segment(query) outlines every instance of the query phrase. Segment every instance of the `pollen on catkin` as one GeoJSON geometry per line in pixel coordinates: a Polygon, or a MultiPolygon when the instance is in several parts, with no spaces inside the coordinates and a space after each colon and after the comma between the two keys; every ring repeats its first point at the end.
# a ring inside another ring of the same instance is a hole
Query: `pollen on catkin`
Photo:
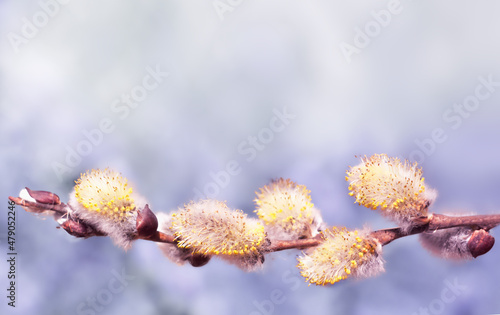
{"type": "Polygon", "coordinates": [[[383,260],[381,256],[382,247],[376,239],[370,237],[367,231],[349,231],[344,228],[334,227],[322,232],[324,240],[320,245],[309,249],[299,258],[297,267],[301,270],[301,275],[311,284],[321,285],[332,284],[350,277],[361,278],[374,276],[384,271],[383,260]]]}
{"type": "Polygon", "coordinates": [[[215,255],[227,260],[245,270],[251,270],[260,266],[263,261],[263,251],[268,244],[264,227],[258,220],[249,218],[240,210],[230,210],[224,202],[213,200],[203,200],[187,204],[172,215],[172,224],[171,229],[178,241],[178,247],[191,249],[193,253],[203,254],[208,256],[215,255]]]}
{"type": "Polygon", "coordinates": [[[436,197],[436,192],[425,185],[421,168],[417,167],[416,163],[411,164],[406,160],[403,162],[397,158],[391,158],[384,154],[376,154],[370,157],[363,157],[359,165],[350,168],[347,172],[346,180],[349,182],[350,195],[356,198],[355,202],[373,210],[379,209],[386,216],[403,225],[407,224],[413,218],[427,215],[429,205],[433,202],[436,197]]]}
{"type": "Polygon", "coordinates": [[[122,177],[119,173],[106,168],[103,170],[92,170],[82,174],[75,184],[74,190],[70,196],[70,205],[72,209],[71,215],[90,224],[111,237],[115,244],[126,249],[130,247],[136,227],[137,207],[144,206],[146,202],[138,195],[133,193],[132,189],[128,184],[126,178],[122,177]]]}
{"type": "Polygon", "coordinates": [[[259,192],[256,192],[257,197],[255,200],[257,207],[255,211],[261,220],[265,222],[268,231],[274,238],[283,239],[291,239],[308,238],[317,235],[323,226],[323,221],[319,212],[311,201],[310,192],[305,186],[297,184],[289,179],[280,178],[261,188],[259,192]]]}

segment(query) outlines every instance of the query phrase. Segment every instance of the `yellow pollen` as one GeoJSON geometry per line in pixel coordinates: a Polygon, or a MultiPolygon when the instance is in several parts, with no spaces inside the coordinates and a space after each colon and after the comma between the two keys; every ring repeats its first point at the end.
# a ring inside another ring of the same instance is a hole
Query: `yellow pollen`
{"type": "Polygon", "coordinates": [[[127,186],[127,179],[122,177],[119,173],[108,169],[100,170],[98,169],[89,171],[81,176],[76,182],[75,191],[75,196],[78,202],[88,211],[98,213],[110,220],[118,222],[122,222],[135,211],[135,207],[133,199],[129,197],[132,193],[132,189],[127,186]]]}

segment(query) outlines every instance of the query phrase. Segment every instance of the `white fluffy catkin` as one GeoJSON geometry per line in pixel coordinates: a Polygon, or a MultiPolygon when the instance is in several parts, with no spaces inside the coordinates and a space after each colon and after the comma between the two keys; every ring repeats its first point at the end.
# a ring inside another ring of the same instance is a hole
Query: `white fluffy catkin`
{"type": "Polygon", "coordinates": [[[356,230],[352,231],[342,228],[334,227],[323,232],[324,241],[320,245],[306,250],[304,255],[298,258],[298,267],[301,271],[301,275],[306,278],[306,281],[312,284],[320,285],[333,284],[349,277],[362,278],[374,276],[384,271],[384,262],[382,258],[382,245],[375,239],[370,237],[367,230],[361,231],[356,230]]]}
{"type": "Polygon", "coordinates": [[[68,203],[71,208],[70,215],[85,222],[108,235],[116,245],[125,249],[130,249],[136,230],[137,209],[141,209],[145,206],[146,202],[143,197],[133,192],[132,188],[127,184],[127,179],[123,177],[117,172],[107,169],[102,170],[93,170],[83,174],[77,181],[68,203]]]}
{"type": "Polygon", "coordinates": [[[355,202],[373,210],[379,210],[384,215],[400,224],[403,229],[407,229],[411,226],[413,218],[427,215],[429,206],[435,199],[437,195],[436,191],[427,187],[424,181],[422,170],[418,168],[416,163],[411,164],[407,161],[402,161],[397,158],[393,158],[389,157],[385,154],[376,154],[370,157],[365,157],[361,159],[361,163],[351,168],[347,172],[346,180],[349,182],[350,195],[356,198],[355,202]]]}
{"type": "Polygon", "coordinates": [[[464,260],[471,259],[473,258],[468,247],[468,242],[473,232],[472,229],[465,227],[452,227],[454,228],[443,229],[431,232],[420,233],[419,238],[422,246],[436,256],[447,259],[464,260]]]}
{"type": "Polygon", "coordinates": [[[245,270],[253,270],[258,268],[262,265],[264,252],[269,243],[262,223],[256,219],[250,218],[240,210],[232,210],[223,202],[215,200],[202,200],[195,202],[191,202],[172,214],[172,222],[171,229],[178,241],[179,247],[191,250],[192,253],[218,257],[236,265],[245,270]]]}
{"type": "Polygon", "coordinates": [[[272,239],[290,240],[314,237],[325,227],[319,210],[315,207],[311,201],[310,192],[305,186],[297,184],[289,179],[280,178],[263,187],[256,193],[257,197],[255,200],[257,207],[255,211],[259,217],[266,225],[266,231],[272,239]]]}

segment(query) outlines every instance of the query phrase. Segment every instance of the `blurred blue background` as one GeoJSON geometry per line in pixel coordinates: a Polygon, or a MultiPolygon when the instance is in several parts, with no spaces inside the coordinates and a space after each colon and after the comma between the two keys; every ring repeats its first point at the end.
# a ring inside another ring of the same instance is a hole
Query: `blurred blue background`
{"type": "MultiPolygon", "coordinates": [[[[5,204],[0,220],[2,255],[6,257],[7,196],[16,195],[23,186],[56,192],[65,201],[81,171],[109,166],[121,172],[149,202],[153,211],[171,211],[192,199],[200,190],[252,215],[254,191],[276,177],[288,177],[311,189],[313,201],[329,224],[378,229],[394,226],[376,213],[353,204],[344,177],[346,168],[359,162],[354,156],[384,153],[421,162],[428,185],[440,191],[433,212],[499,213],[500,165],[498,161],[500,124],[500,39],[498,35],[500,2],[474,2],[360,1],[352,2],[310,1],[95,1],[0,1],[0,25],[1,189],[5,204]],[[289,113],[287,124],[276,126],[277,111],[289,113]],[[221,175],[231,162],[239,167],[236,175],[221,175]]],[[[75,239],[58,229],[52,219],[42,221],[17,207],[17,307],[11,309],[2,293],[1,314],[347,314],[500,314],[499,248],[473,261],[462,263],[437,259],[420,247],[417,237],[404,238],[385,247],[386,272],[375,278],[359,281],[347,280],[330,287],[307,286],[295,267],[298,250],[268,255],[264,270],[249,274],[215,259],[203,268],[179,267],[167,261],[153,243],[138,240],[127,254],[115,247],[108,238],[75,239]],[[110,282],[116,283],[116,273],[126,273],[121,291],[109,294],[110,282]]],[[[7,259],[0,260],[2,291],[7,287],[7,259]]]]}

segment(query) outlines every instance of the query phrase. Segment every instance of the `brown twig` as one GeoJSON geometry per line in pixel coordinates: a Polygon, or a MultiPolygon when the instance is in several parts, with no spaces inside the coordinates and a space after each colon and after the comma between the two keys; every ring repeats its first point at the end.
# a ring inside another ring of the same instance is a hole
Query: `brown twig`
{"type": "MultiPolygon", "coordinates": [[[[413,226],[409,229],[395,228],[379,230],[371,232],[370,235],[378,240],[382,245],[386,245],[399,238],[425,232],[462,226],[466,226],[476,230],[482,229],[487,231],[499,225],[500,225],[500,214],[464,216],[450,216],[439,214],[432,214],[427,217],[415,218],[413,226]]],[[[318,234],[315,238],[292,240],[271,240],[270,246],[266,248],[265,252],[274,252],[291,249],[304,249],[317,246],[323,241],[322,234],[318,234]]],[[[25,207],[25,209],[35,209],[33,212],[50,210],[60,214],[66,214],[68,206],[64,203],[58,204],[47,204],[31,202],[18,197],[10,197],[8,198],[16,204],[25,207]]],[[[155,242],[176,244],[178,240],[173,236],[157,231],[151,236],[137,236],[137,239],[141,239],[155,242]]],[[[82,237],[99,236],[103,234],[93,234],[85,235],[82,237]]]]}
{"type": "Polygon", "coordinates": [[[460,226],[468,226],[474,229],[480,229],[489,230],[499,225],[500,223],[500,214],[484,215],[460,216],[450,216],[439,214],[433,214],[430,222],[429,223],[429,230],[435,230],[444,228],[448,228],[460,226]]]}
{"type": "Polygon", "coordinates": [[[290,249],[303,249],[316,246],[320,244],[323,240],[320,233],[316,237],[307,239],[291,240],[279,240],[271,241],[271,245],[267,249],[268,252],[273,252],[285,250],[290,249]]]}
{"type": "Polygon", "coordinates": [[[168,235],[159,231],[157,231],[153,236],[147,237],[142,237],[138,236],[138,239],[141,239],[155,242],[166,243],[176,244],[178,242],[177,241],[174,236],[170,235],[168,235]]]}
{"type": "Polygon", "coordinates": [[[379,240],[382,245],[386,245],[395,240],[402,237],[413,235],[429,231],[433,231],[455,227],[466,226],[475,229],[482,229],[487,231],[499,225],[500,223],[500,214],[464,216],[450,216],[439,214],[431,214],[428,218],[428,222],[422,221],[413,226],[412,228],[407,231],[400,228],[395,228],[375,231],[371,233],[371,236],[379,240]]]}
{"type": "MultiPolygon", "coordinates": [[[[488,231],[500,224],[500,214],[464,216],[450,216],[439,214],[432,214],[429,216],[415,219],[415,225],[407,231],[400,228],[395,228],[379,230],[371,232],[370,235],[378,240],[382,245],[386,245],[395,240],[402,237],[413,235],[425,232],[462,226],[466,226],[476,230],[481,229],[488,231]]],[[[316,246],[322,242],[322,239],[319,235],[314,238],[291,241],[272,241],[268,251],[271,252],[292,249],[303,249],[316,246]]]]}

